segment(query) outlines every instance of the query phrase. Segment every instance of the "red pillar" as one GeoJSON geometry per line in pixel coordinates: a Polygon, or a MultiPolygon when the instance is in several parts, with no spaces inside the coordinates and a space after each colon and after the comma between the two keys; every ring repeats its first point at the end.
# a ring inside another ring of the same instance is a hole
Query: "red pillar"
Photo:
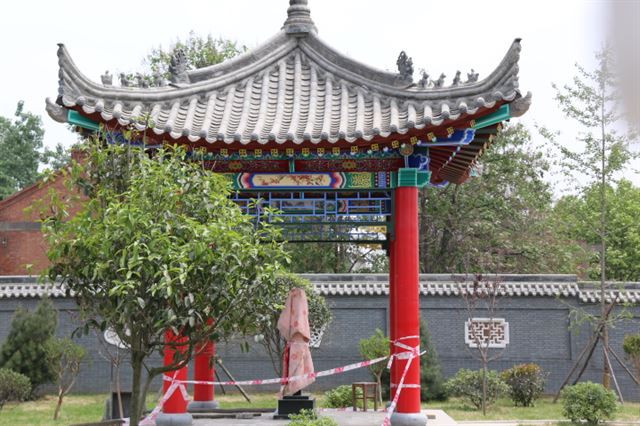
{"type": "MultiPolygon", "coordinates": [[[[396,338],[396,331],[394,326],[396,323],[396,307],[395,303],[397,290],[396,281],[396,273],[397,269],[395,264],[396,260],[395,236],[395,232],[390,233],[389,248],[389,327],[389,336],[391,343],[390,353],[394,353],[395,349],[394,342],[396,338]]],[[[392,368],[390,374],[390,401],[394,398],[396,389],[395,384],[397,383],[396,368],[392,368]]]]}
{"type": "MultiPolygon", "coordinates": [[[[163,426],[167,425],[176,426],[188,426],[192,424],[192,416],[187,411],[187,401],[184,397],[180,389],[176,389],[167,400],[163,403],[162,412],[158,417],[156,421],[157,426],[163,426]]],[[[164,352],[164,366],[173,364],[176,358],[176,354],[183,350],[180,346],[176,347],[166,345],[164,352]]],[[[176,380],[188,380],[188,365],[181,369],[166,373],[165,375],[176,380]]],[[[171,330],[167,330],[165,334],[165,343],[174,343],[184,341],[182,337],[174,334],[171,330]]],[[[171,386],[171,380],[163,380],[163,392],[166,393],[171,386]]]]}
{"type": "MultiPolygon", "coordinates": [[[[392,283],[395,288],[392,292],[393,314],[391,326],[393,338],[410,347],[419,347],[419,327],[420,321],[419,296],[419,237],[418,214],[418,186],[399,186],[395,191],[395,243],[393,253],[394,264],[393,269],[394,278],[392,283]]],[[[412,362],[404,381],[403,388],[395,390],[401,392],[395,412],[392,418],[392,425],[425,425],[426,417],[421,414],[420,391],[420,363],[417,357],[412,362]]],[[[395,359],[393,364],[392,379],[397,384],[400,380],[408,360],[404,359],[395,359]]],[[[393,353],[399,353],[407,351],[396,346],[393,353]]]]}
{"type": "MultiPolygon", "coordinates": [[[[199,381],[213,382],[215,378],[215,369],[214,365],[215,349],[215,343],[208,341],[198,347],[194,361],[194,380],[199,381]]],[[[210,384],[195,384],[193,401],[189,404],[188,408],[190,412],[201,411],[205,411],[219,407],[218,403],[214,400],[214,385],[210,384]]]]}

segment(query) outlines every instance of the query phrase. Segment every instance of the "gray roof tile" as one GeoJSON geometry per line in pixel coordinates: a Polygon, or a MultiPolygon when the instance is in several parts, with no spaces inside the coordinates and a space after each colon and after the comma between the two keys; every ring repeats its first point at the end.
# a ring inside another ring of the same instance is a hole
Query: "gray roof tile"
{"type": "Polygon", "coordinates": [[[258,48],[220,64],[188,72],[188,83],[157,87],[116,87],[93,82],[79,71],[64,45],[59,45],[59,93],[57,105],[48,100],[47,110],[55,120],[65,121],[63,108],[76,109],[88,115],[98,114],[102,120],[123,125],[133,124],[143,130],[142,115],[150,114],[154,133],[175,139],[186,138],[192,142],[200,141],[248,144],[291,141],[298,144],[305,142],[369,141],[378,136],[384,137],[437,126],[490,109],[499,104],[521,100],[518,83],[519,40],[514,41],[497,69],[483,80],[449,87],[427,88],[410,85],[397,74],[374,69],[338,53],[319,39],[311,21],[306,20],[306,1],[295,1],[291,6],[296,13],[277,35],[258,48]]]}

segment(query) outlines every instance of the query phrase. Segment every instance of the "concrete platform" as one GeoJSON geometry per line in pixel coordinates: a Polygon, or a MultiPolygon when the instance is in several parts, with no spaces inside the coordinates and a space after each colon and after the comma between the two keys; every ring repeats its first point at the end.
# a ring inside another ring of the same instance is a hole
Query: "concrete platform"
{"type": "MultiPolygon", "coordinates": [[[[354,412],[350,410],[338,410],[324,409],[318,414],[332,418],[341,426],[372,426],[381,425],[385,416],[384,412],[375,412],[371,411],[363,412],[354,412]]],[[[248,419],[236,418],[202,418],[199,414],[194,414],[194,426],[220,426],[224,425],[235,426],[255,426],[259,425],[282,426],[286,425],[290,422],[286,420],[273,420],[273,414],[262,414],[248,419]]],[[[428,419],[428,426],[455,426],[458,424],[441,410],[423,410],[428,419]]]]}

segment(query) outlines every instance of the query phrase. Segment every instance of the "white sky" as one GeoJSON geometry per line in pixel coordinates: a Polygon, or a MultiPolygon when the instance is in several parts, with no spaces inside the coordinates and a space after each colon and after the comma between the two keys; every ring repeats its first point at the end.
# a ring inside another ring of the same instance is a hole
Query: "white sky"
{"type": "MultiPolygon", "coordinates": [[[[578,62],[589,68],[594,65],[593,53],[601,47],[605,37],[605,2],[596,0],[437,0],[310,0],[310,8],[320,36],[333,47],[364,63],[384,69],[396,70],[395,62],[400,51],[404,50],[413,58],[417,81],[421,67],[434,77],[445,71],[449,82],[459,68],[464,74],[472,67],[484,78],[497,66],[514,38],[523,37],[520,71],[520,86],[523,93],[533,91],[533,106],[521,120],[535,133],[534,124],[539,123],[571,135],[577,131],[562,116],[553,100],[552,82],[563,84],[570,81],[575,73],[574,64],[578,62]]],[[[48,117],[44,108],[46,96],[55,99],[57,92],[57,72],[56,43],[65,43],[79,68],[93,80],[100,81],[100,76],[107,68],[114,74],[119,71],[134,71],[142,68],[142,58],[156,45],[166,46],[177,37],[185,38],[189,31],[232,39],[252,49],[279,30],[286,17],[287,0],[182,0],[132,1],[110,0],[106,2],[71,0],[47,1],[22,0],[4,4],[0,22],[0,52],[3,58],[0,68],[0,115],[11,116],[18,100],[25,100],[26,109],[42,116],[46,131],[45,142],[48,147],[60,142],[68,145],[75,141],[75,135],[48,117]]]]}

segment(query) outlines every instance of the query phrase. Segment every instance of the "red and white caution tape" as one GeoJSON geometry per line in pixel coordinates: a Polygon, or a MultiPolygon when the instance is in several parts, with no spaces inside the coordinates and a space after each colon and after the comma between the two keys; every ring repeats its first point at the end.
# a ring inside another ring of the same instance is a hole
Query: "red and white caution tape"
{"type": "MultiPolygon", "coordinates": [[[[406,364],[399,382],[396,387],[396,391],[393,400],[388,408],[387,413],[381,426],[389,426],[393,412],[394,412],[402,390],[410,387],[412,388],[416,385],[409,384],[405,385],[404,382],[413,360],[420,357],[424,352],[420,353],[420,346],[411,347],[400,342],[403,340],[414,339],[419,339],[419,336],[408,336],[399,339],[393,342],[396,347],[404,350],[404,352],[394,353],[389,359],[387,366],[390,369],[394,359],[400,359],[407,360],[406,364]]],[[[419,384],[415,387],[420,388],[419,384]]]]}
{"type": "MultiPolygon", "coordinates": [[[[372,365],[388,360],[387,368],[391,368],[394,359],[398,359],[407,360],[399,385],[394,385],[397,389],[393,400],[387,411],[383,426],[388,426],[402,389],[415,387],[419,388],[419,384],[410,384],[404,385],[404,381],[413,359],[420,357],[424,352],[420,354],[420,347],[410,347],[400,342],[403,340],[418,338],[419,340],[419,336],[409,336],[397,340],[393,342],[395,346],[406,351],[395,353],[390,356],[377,358],[372,360],[364,361],[322,371],[301,375],[282,378],[263,379],[239,381],[210,381],[188,380],[176,380],[177,371],[171,376],[164,374],[162,380],[171,382],[170,386],[160,399],[158,404],[150,414],[141,421],[140,426],[147,426],[155,425],[155,421],[161,410],[164,404],[173,394],[176,390],[180,390],[185,400],[190,399],[185,386],[189,384],[206,385],[218,385],[229,386],[238,385],[245,386],[271,384],[279,384],[283,385],[290,382],[311,378],[316,378],[340,374],[372,365]]],[[[128,419],[125,419],[125,426],[129,424],[128,419]]]]}

